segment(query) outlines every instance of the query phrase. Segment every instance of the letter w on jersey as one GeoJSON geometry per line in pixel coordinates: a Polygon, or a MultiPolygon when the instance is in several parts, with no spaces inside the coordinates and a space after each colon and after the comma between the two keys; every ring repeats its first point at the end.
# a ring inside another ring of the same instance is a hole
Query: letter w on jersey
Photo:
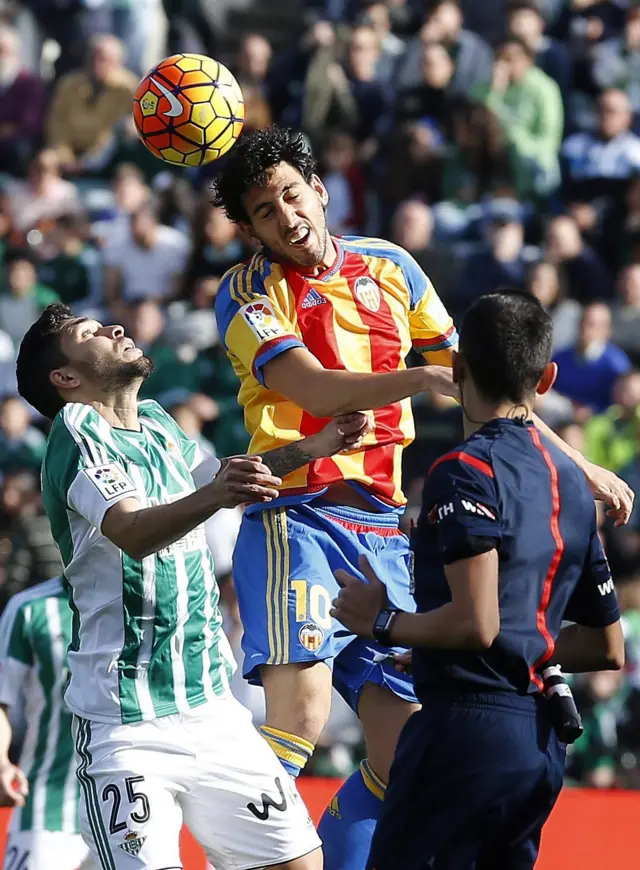
{"type": "Polygon", "coordinates": [[[605,596],[610,593],[614,591],[614,584],[613,579],[610,578],[607,582],[602,584],[598,584],[598,589],[601,596],[605,596]]]}
{"type": "Polygon", "coordinates": [[[260,811],[252,801],[246,806],[255,817],[263,821],[269,819],[269,811],[271,807],[280,812],[285,812],[287,808],[287,801],[281,783],[280,779],[276,776],[275,784],[279,792],[281,800],[278,802],[274,801],[270,796],[265,793],[261,793],[261,798],[263,806],[260,811]]]}

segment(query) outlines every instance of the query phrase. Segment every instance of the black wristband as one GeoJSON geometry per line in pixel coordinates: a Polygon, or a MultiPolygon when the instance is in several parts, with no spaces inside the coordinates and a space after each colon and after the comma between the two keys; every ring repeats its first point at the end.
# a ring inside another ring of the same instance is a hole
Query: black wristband
{"type": "Polygon", "coordinates": [[[392,608],[385,608],[378,613],[374,621],[373,629],[372,633],[376,641],[382,645],[388,647],[393,646],[390,635],[391,629],[400,610],[392,608]]]}

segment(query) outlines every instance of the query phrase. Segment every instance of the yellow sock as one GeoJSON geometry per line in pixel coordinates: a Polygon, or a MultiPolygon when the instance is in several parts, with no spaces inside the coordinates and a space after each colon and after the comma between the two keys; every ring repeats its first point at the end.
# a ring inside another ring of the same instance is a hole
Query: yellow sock
{"type": "Polygon", "coordinates": [[[259,729],[289,774],[296,778],[307,763],[315,748],[314,744],[298,736],[263,724],[259,729]]]}

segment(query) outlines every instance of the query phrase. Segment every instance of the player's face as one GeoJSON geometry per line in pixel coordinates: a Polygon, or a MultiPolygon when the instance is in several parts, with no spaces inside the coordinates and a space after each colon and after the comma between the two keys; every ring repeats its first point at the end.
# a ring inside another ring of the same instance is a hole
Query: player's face
{"type": "Polygon", "coordinates": [[[245,194],[243,203],[250,220],[245,229],[257,243],[267,248],[278,257],[305,268],[310,268],[321,265],[330,241],[326,223],[325,210],[328,200],[328,193],[319,178],[315,175],[308,184],[294,167],[284,162],[271,169],[265,186],[252,188],[245,194]]]}
{"type": "Polygon", "coordinates": [[[127,387],[149,375],[152,369],[152,363],[130,338],[126,338],[123,327],[115,325],[105,326],[94,320],[83,318],[70,320],[60,337],[62,351],[69,362],[51,375],[58,388],[67,389],[79,386],[88,387],[95,386],[101,394],[108,394],[127,387]]]}

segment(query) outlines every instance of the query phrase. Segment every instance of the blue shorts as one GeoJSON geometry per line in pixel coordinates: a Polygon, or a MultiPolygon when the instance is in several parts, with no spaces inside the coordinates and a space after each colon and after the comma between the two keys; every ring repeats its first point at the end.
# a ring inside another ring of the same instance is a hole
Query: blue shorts
{"type": "Polygon", "coordinates": [[[399,514],[371,513],[317,502],[253,512],[244,515],[233,559],[233,573],[243,625],[244,677],[254,684],[260,684],[259,667],[266,664],[273,665],[300,662],[325,661],[333,670],[334,686],[355,711],[363,684],[370,682],[386,687],[405,700],[416,702],[411,677],[397,672],[389,663],[375,664],[372,658],[377,651],[390,651],[375,642],[355,637],[329,615],[332,601],[340,591],[333,572],[340,567],[362,578],[357,562],[362,554],[367,556],[375,572],[386,585],[391,605],[409,611],[416,610],[411,588],[409,540],[398,528],[399,514]]]}
{"type": "Polygon", "coordinates": [[[538,854],[541,832],[562,787],[566,751],[552,729],[544,703],[533,698],[485,693],[452,699],[437,694],[424,699],[423,709],[411,717],[401,733],[380,818],[375,829],[367,870],[423,870],[427,867],[437,870],[533,870],[538,854]]]}

